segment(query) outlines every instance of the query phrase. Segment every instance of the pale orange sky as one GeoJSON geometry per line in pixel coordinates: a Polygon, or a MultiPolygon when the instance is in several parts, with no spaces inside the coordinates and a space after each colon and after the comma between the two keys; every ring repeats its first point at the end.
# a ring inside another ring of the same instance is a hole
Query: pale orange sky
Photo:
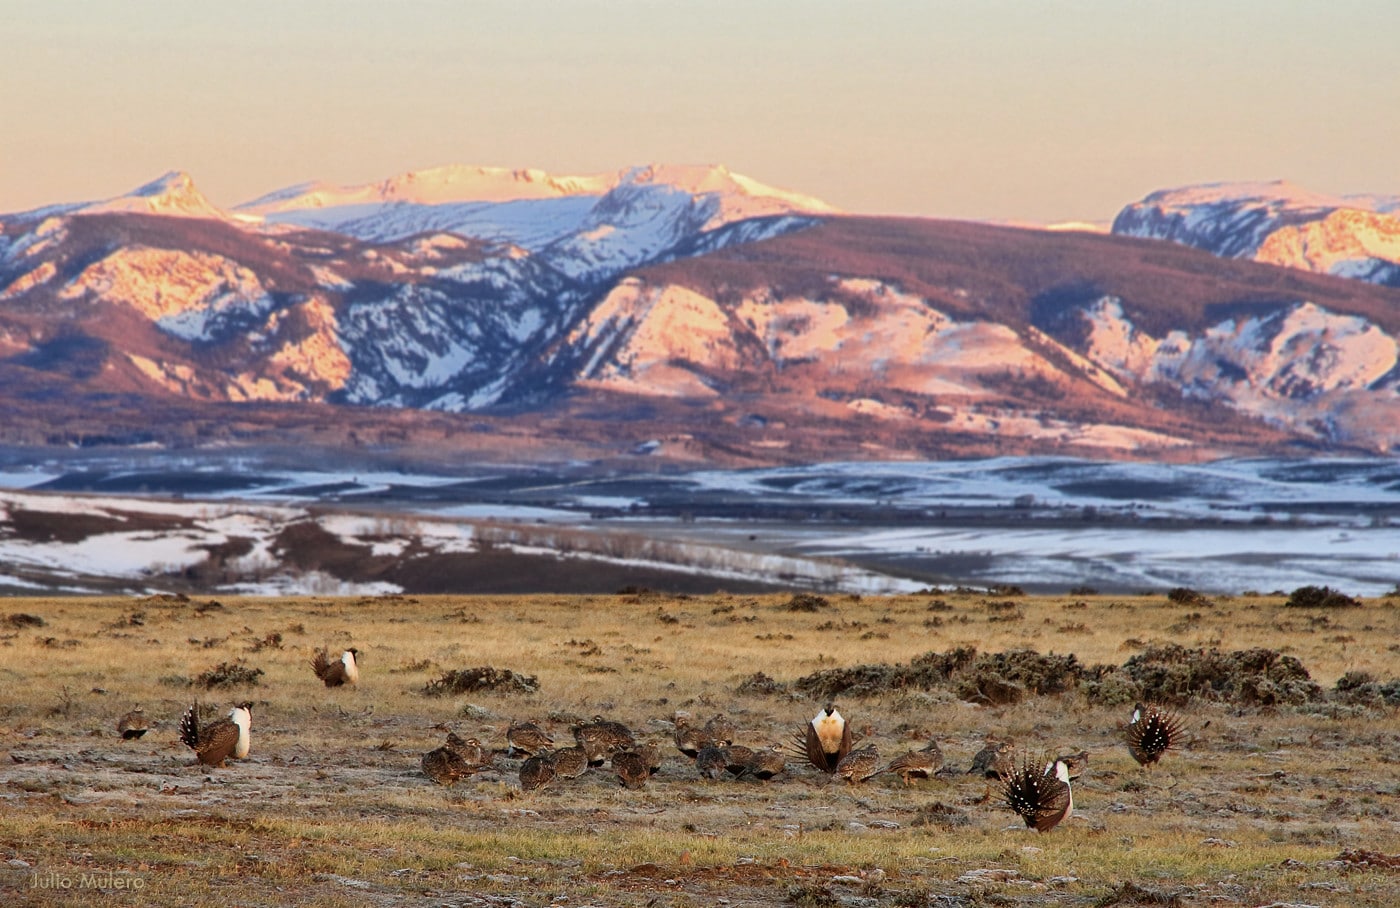
{"type": "Polygon", "coordinates": [[[322,0],[229,3],[0,1],[0,212],[119,195],[171,169],[187,170],[215,204],[230,206],[283,186],[314,179],[355,184],[448,163],[542,168],[560,174],[609,171],[647,162],[719,163],[766,183],[815,195],[847,211],[993,220],[1105,220],[1148,191],[1200,181],[1287,179],[1322,193],[1399,193],[1400,5],[1392,0],[1149,2],[1130,1],[694,2],[595,0],[501,2],[322,0]]]}

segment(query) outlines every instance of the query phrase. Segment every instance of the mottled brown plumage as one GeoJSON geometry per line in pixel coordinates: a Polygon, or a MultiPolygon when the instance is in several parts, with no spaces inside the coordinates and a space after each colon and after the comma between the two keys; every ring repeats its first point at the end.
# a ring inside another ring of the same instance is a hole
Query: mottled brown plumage
{"type": "Polygon", "coordinates": [[[517,751],[530,755],[534,755],[554,747],[554,740],[538,726],[530,722],[512,722],[507,731],[507,741],[510,754],[513,755],[517,751]]]}
{"type": "Polygon", "coordinates": [[[707,745],[699,751],[696,757],[696,769],[702,777],[717,781],[724,775],[729,761],[724,749],[713,745],[707,745]]]}
{"type": "Polygon", "coordinates": [[[1018,761],[1012,758],[1013,768],[1000,777],[1001,792],[1008,807],[1021,816],[1025,823],[1039,832],[1047,832],[1073,813],[1073,801],[1067,765],[1058,761],[1048,762],[1024,756],[1018,761]]]}
{"type": "Polygon", "coordinates": [[[589,767],[587,755],[583,748],[578,745],[556,749],[552,754],[555,772],[559,778],[572,779],[577,778],[585,773],[589,767]]]}
{"type": "Polygon", "coordinates": [[[726,762],[725,770],[736,777],[741,776],[749,770],[753,759],[755,755],[755,751],[745,745],[730,745],[720,747],[720,751],[724,754],[726,762]]]}
{"type": "Polygon", "coordinates": [[[706,722],[703,731],[709,741],[721,746],[727,746],[733,743],[736,733],[736,728],[731,720],[722,714],[717,714],[706,722]]]}
{"type": "Polygon", "coordinates": [[[850,751],[837,765],[836,774],[850,784],[857,784],[865,781],[880,773],[880,758],[876,745],[870,744],[850,751]]]}
{"type": "Polygon", "coordinates": [[[452,750],[468,764],[476,769],[483,768],[491,763],[491,753],[474,737],[463,740],[455,732],[449,731],[444,746],[452,750]]]}
{"type": "Polygon", "coordinates": [[[694,759],[702,748],[712,743],[702,728],[693,725],[688,717],[679,715],[674,718],[674,727],[673,740],[677,749],[688,757],[694,759]]]}
{"type": "Polygon", "coordinates": [[[620,782],[625,788],[634,790],[643,788],[651,774],[645,756],[633,750],[622,750],[614,752],[611,756],[611,762],[613,770],[620,782]]]}
{"type": "Polygon", "coordinates": [[[531,756],[522,763],[519,770],[519,779],[522,790],[527,791],[537,790],[549,784],[554,780],[556,773],[552,752],[542,752],[531,756]]]}
{"type": "Polygon", "coordinates": [[[635,748],[636,742],[632,733],[624,724],[596,715],[592,721],[573,728],[574,737],[579,746],[583,747],[589,758],[590,765],[601,766],[614,753],[635,748]]]}
{"type": "Polygon", "coordinates": [[[118,720],[117,729],[122,739],[127,740],[139,739],[147,732],[149,725],[142,706],[137,706],[118,720]]]}
{"type": "Polygon", "coordinates": [[[1013,750],[1011,742],[990,742],[975,755],[967,774],[979,774],[987,778],[997,779],[1012,769],[1013,750]]]}
{"type": "Polygon", "coordinates": [[[452,746],[444,745],[422,755],[420,762],[421,769],[428,778],[440,785],[450,785],[472,774],[478,767],[471,765],[452,746]]]}
{"type": "Polygon", "coordinates": [[[311,663],[314,673],[328,688],[357,683],[359,679],[358,661],[359,651],[353,647],[346,649],[338,659],[331,660],[327,649],[323,647],[314,654],[311,663]]]}
{"type": "Polygon", "coordinates": [[[943,755],[936,742],[931,741],[924,748],[906,753],[890,761],[881,771],[899,774],[905,785],[909,785],[912,778],[931,778],[943,764],[943,755]]]}
{"type": "Polygon", "coordinates": [[[1132,718],[1125,731],[1124,738],[1131,756],[1144,768],[1157,763],[1166,752],[1179,744],[1184,735],[1185,727],[1180,717],[1168,710],[1155,706],[1145,706],[1140,703],[1135,706],[1132,718]]]}
{"type": "Polygon", "coordinates": [[[786,758],[782,750],[782,745],[778,744],[770,748],[760,749],[755,752],[749,763],[748,774],[762,780],[769,780],[785,772],[786,758]]]}
{"type": "Polygon", "coordinates": [[[654,775],[658,773],[662,765],[663,760],[660,746],[650,742],[639,742],[634,749],[643,759],[646,765],[649,775],[654,775]]]}
{"type": "Polygon", "coordinates": [[[228,758],[245,759],[250,748],[251,702],[244,702],[234,707],[227,718],[203,726],[200,722],[197,703],[188,708],[179,723],[181,741],[194,750],[200,763],[213,767],[224,767],[228,758]]]}

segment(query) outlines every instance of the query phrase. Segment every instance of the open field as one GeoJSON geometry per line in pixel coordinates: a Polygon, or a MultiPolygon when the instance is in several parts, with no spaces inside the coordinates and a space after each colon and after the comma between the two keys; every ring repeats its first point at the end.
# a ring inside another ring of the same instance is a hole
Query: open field
{"type": "Polygon", "coordinates": [[[1357,607],[1288,608],[1280,597],[1032,596],[1002,590],[800,600],[788,594],[298,598],[0,599],[0,899],[6,904],[91,904],[187,904],[968,906],[973,905],[1394,905],[1400,870],[1400,598],[1369,599],[1357,607]],[[907,786],[889,774],[852,787],[793,761],[779,780],[704,780],[671,743],[673,714],[729,715],[742,743],[757,747],[788,739],[824,702],[817,688],[853,683],[859,673],[814,674],[857,666],[909,666],[918,656],[971,646],[984,655],[1024,649],[1077,656],[1059,684],[962,674],[835,694],[840,710],[887,759],[935,738],[953,771],[907,786]],[[602,713],[663,745],[664,766],[641,791],[623,790],[606,767],[528,794],[517,786],[517,760],[498,753],[492,768],[446,789],[422,776],[418,757],[443,741],[437,722],[503,750],[510,720],[532,719],[569,744],[569,726],[602,713]],[[1312,678],[1274,673],[1179,701],[1192,738],[1150,772],[1137,767],[1119,739],[1134,698],[1161,692],[1123,666],[1169,643],[1226,653],[1264,646],[1300,660],[1312,678]],[[1035,753],[1089,750],[1091,765],[1075,787],[1076,816],[1044,835],[1027,830],[966,767],[988,737],[1010,738],[1035,753]],[[254,701],[251,757],[209,771],[177,739],[178,716],[195,697],[222,712],[243,699],[254,701]],[[490,665],[538,678],[538,690],[429,697],[421,691],[448,670],[490,665]],[[356,688],[324,689],[307,664],[320,645],[363,650],[362,681],[356,688]],[[209,689],[189,682],[225,662],[261,670],[256,683],[209,689]],[[154,723],[144,739],[124,742],[115,735],[116,718],[139,703],[154,723]]]}

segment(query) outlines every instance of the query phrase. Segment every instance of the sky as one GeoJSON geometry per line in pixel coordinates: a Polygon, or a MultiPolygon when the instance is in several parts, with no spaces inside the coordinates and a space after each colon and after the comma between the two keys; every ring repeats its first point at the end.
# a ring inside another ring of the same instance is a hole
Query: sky
{"type": "Polygon", "coordinates": [[[1205,182],[1284,179],[1322,193],[1400,193],[1400,4],[1390,0],[1172,0],[859,0],[756,0],[697,2],[622,0],[241,0],[236,4],[152,0],[0,0],[0,213],[120,195],[171,170],[186,170],[214,204],[228,207],[309,179],[356,185],[447,163],[541,169],[560,174],[609,172],[644,163],[716,163],[774,186],[814,195],[848,212],[1032,223],[1110,220],[1122,206],[1158,189],[1205,182]]]}

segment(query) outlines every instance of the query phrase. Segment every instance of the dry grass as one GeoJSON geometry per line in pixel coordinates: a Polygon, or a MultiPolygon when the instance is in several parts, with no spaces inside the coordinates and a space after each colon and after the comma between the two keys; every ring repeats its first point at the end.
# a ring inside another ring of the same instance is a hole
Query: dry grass
{"type": "Polygon", "coordinates": [[[1163,597],[1013,597],[946,593],[895,598],[835,599],[811,612],[785,608],[790,595],[679,597],[642,595],[236,600],[208,609],[203,600],[11,599],[3,611],[41,616],[45,625],[0,625],[0,862],[5,904],[90,903],[97,884],[112,904],[222,904],[705,905],[913,905],[1170,904],[1391,904],[1397,871],[1335,863],[1345,848],[1400,853],[1396,759],[1400,722],[1395,711],[1325,703],[1267,711],[1203,701],[1183,709],[1195,738],[1151,773],[1137,769],[1116,737],[1128,710],[1075,692],[994,708],[963,703],[946,687],[839,700],[842,711],[890,757],[934,735],[952,766],[961,770],[990,734],[1038,749],[1091,752],[1090,770],[1074,789],[1079,817],[1042,836],[1017,828],[981,782],[958,772],[906,787],[890,775],[853,789],[798,767],[776,783],[703,781],[669,743],[672,713],[728,714],[754,747],[784,739],[820,705],[794,696],[739,693],[755,670],[784,683],[829,667],[898,662],[968,644],[985,653],[1028,647],[1115,665],[1154,642],[1234,650],[1266,645],[1298,657],[1325,689],[1349,671],[1400,677],[1400,604],[1386,599],[1347,609],[1285,609],[1282,598],[1256,597],[1176,604],[1163,597]],[[449,790],[429,783],[418,771],[419,754],[441,743],[440,721],[501,749],[509,720],[528,717],[567,740],[569,724],[602,712],[665,744],[666,765],[642,792],[622,791],[606,770],[522,796],[511,759],[449,790]],[[175,734],[179,715],[196,694],[210,706],[254,700],[253,755],[221,771],[198,768],[175,734]],[[538,677],[539,692],[427,697],[422,688],[449,671],[483,665],[538,677]],[[313,649],[354,645],[364,652],[360,687],[327,691],[309,670],[313,649]],[[203,689],[186,683],[225,663],[263,670],[256,685],[203,689]],[[139,702],[155,725],[143,740],[121,742],[115,719],[139,702]],[[35,878],[73,889],[32,889],[35,878]]]}

